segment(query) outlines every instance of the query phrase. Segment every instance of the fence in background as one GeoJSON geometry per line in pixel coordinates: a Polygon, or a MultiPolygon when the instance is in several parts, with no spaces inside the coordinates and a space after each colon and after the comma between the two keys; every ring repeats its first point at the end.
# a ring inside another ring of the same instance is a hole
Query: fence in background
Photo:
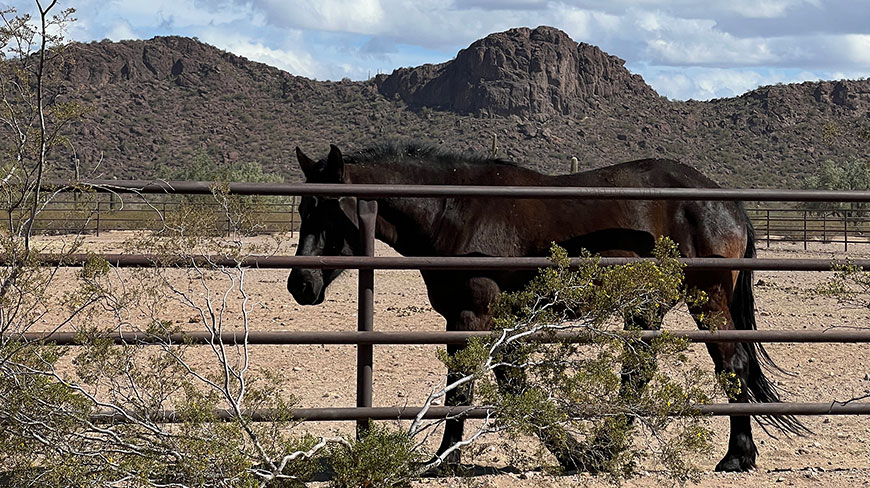
{"type": "Polygon", "coordinates": [[[843,244],[844,250],[848,250],[850,245],[870,243],[870,209],[856,209],[845,212],[817,211],[780,206],[759,206],[746,209],[756,230],[756,241],[770,247],[771,242],[784,241],[801,243],[806,251],[808,244],[813,242],[843,244]]]}
{"type": "MultiPolygon", "coordinates": [[[[223,209],[214,202],[209,203],[207,197],[194,203],[184,202],[176,194],[134,194],[98,193],[79,200],[69,194],[52,202],[38,218],[35,227],[41,233],[88,232],[99,236],[101,232],[117,230],[160,230],[164,219],[170,219],[185,206],[193,205],[206,208],[219,218],[223,209]]],[[[870,208],[860,208],[842,212],[821,212],[779,205],[752,205],[747,210],[755,228],[757,243],[770,247],[771,243],[782,241],[802,243],[805,250],[811,242],[842,244],[845,251],[852,245],[870,243],[870,208]]],[[[265,201],[258,202],[252,213],[253,220],[257,221],[257,231],[263,233],[296,232],[299,226],[298,197],[292,196],[271,196],[265,201]]],[[[0,212],[0,223],[8,229],[8,212],[0,212]]],[[[223,227],[229,232],[231,224],[227,221],[223,227]]]]}
{"type": "MultiPolygon", "coordinates": [[[[164,221],[171,221],[182,212],[195,208],[203,214],[213,216],[220,227],[229,232],[232,227],[224,209],[210,197],[202,196],[193,201],[186,201],[179,195],[150,195],[101,193],[83,196],[79,199],[74,198],[75,194],[65,194],[63,198],[54,199],[39,215],[34,225],[35,230],[40,233],[53,234],[86,232],[99,236],[101,232],[110,231],[136,230],[157,231],[163,228],[164,221]]],[[[248,215],[256,222],[255,230],[259,233],[270,233],[293,232],[299,229],[299,216],[297,211],[298,199],[292,196],[272,196],[253,204],[248,215]]],[[[0,211],[0,226],[9,229],[9,211],[0,211]]],[[[23,212],[13,212],[13,221],[19,221],[27,215],[23,212]]]]}

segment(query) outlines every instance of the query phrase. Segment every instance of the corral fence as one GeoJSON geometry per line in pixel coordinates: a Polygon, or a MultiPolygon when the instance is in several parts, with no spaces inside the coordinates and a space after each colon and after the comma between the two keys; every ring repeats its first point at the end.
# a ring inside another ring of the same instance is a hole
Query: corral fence
{"type": "MultiPolygon", "coordinates": [[[[82,196],[68,192],[65,197],[54,199],[38,217],[34,226],[38,233],[89,232],[99,236],[101,232],[117,230],[160,230],[163,220],[191,206],[199,207],[217,216],[224,210],[212,199],[206,197],[191,202],[176,193],[153,194],[127,193],[122,196],[117,192],[111,191],[82,196]]],[[[870,243],[870,208],[855,208],[847,210],[815,210],[792,206],[763,204],[750,206],[746,209],[755,228],[757,242],[768,247],[774,242],[782,241],[802,243],[805,250],[811,242],[842,244],[846,251],[850,245],[870,243]]],[[[298,198],[294,195],[273,195],[257,201],[250,209],[252,220],[257,222],[256,230],[262,233],[295,232],[299,229],[298,198]]],[[[8,212],[0,211],[0,221],[7,226],[9,221],[8,212]]],[[[27,215],[22,211],[13,214],[12,220],[19,220],[27,215]]],[[[223,230],[230,232],[233,224],[224,219],[223,230]]]]}
{"type": "MultiPolygon", "coordinates": [[[[250,257],[240,263],[230,259],[204,256],[203,262],[259,268],[286,269],[295,267],[359,269],[358,331],[326,332],[319,331],[230,333],[219,337],[193,332],[159,340],[207,344],[223,340],[226,344],[356,344],[358,349],[356,407],[336,408],[301,408],[294,411],[297,418],[311,421],[381,419],[412,419],[420,412],[420,407],[372,407],[373,346],[382,344],[458,344],[482,332],[375,332],[373,320],[374,269],[535,269],[552,265],[548,259],[532,257],[374,257],[374,226],[378,204],[364,199],[381,196],[400,197],[533,198],[537,199],[588,198],[592,199],[760,201],[819,202],[870,202],[870,192],[646,188],[442,186],[430,185],[391,186],[318,184],[232,183],[228,186],[230,194],[278,196],[357,196],[362,256],[319,256],[315,257],[273,256],[250,257]]],[[[675,335],[697,342],[870,342],[870,330],[831,329],[823,331],[669,331],[675,335]]],[[[698,405],[698,412],[715,415],[815,415],[870,414],[870,402],[827,402],[811,403],[763,403],[698,405]]],[[[685,258],[679,260],[691,269],[721,269],[827,271],[835,263],[828,259],[745,259],[685,258]]],[[[165,182],[98,180],[79,183],[97,191],[145,195],[158,194],[211,194],[210,182],[165,182]]],[[[427,409],[427,419],[461,414],[471,418],[489,414],[486,408],[473,407],[435,407],[427,409]]],[[[145,255],[105,255],[113,266],[155,266],[155,258],[145,255]]],[[[77,340],[74,334],[55,333],[49,336],[28,333],[26,340],[46,340],[72,346],[77,340]]],[[[44,257],[46,265],[81,266],[89,256],[44,257]]],[[[109,336],[117,343],[143,343],[156,342],[154,337],[126,333],[109,336]]],[[[254,420],[267,421],[274,418],[273,411],[248,412],[254,420]]],[[[629,258],[601,258],[601,265],[623,264],[633,260],[629,258]]],[[[177,421],[176,413],[169,411],[156,416],[168,422],[177,421]]],[[[555,340],[585,340],[584,334],[563,335],[555,340]]],[[[870,268],[870,260],[852,260],[853,265],[870,268]]],[[[104,421],[122,420],[111,414],[105,414],[104,421]]],[[[653,337],[660,332],[647,330],[642,337],[653,337]]],[[[231,418],[230,412],[218,412],[218,418],[231,418]]]]}
{"type": "MultiPolygon", "coordinates": [[[[224,209],[213,198],[206,196],[190,199],[178,194],[154,194],[144,195],[136,193],[121,195],[115,192],[105,192],[93,194],[80,194],[71,192],[52,200],[38,216],[34,224],[34,230],[39,233],[52,234],[85,232],[100,236],[101,232],[133,230],[161,231],[164,222],[183,212],[193,210],[216,218],[215,229],[231,233],[233,226],[224,209]]],[[[256,223],[255,231],[266,234],[297,231],[299,226],[298,199],[293,196],[275,196],[258,199],[250,208],[246,215],[256,223]]],[[[4,228],[9,228],[9,221],[18,222],[30,216],[25,210],[10,211],[0,211],[0,219],[4,228]]]]}
{"type": "Polygon", "coordinates": [[[773,241],[801,242],[806,251],[809,243],[816,242],[828,244],[842,244],[844,250],[848,251],[850,245],[870,243],[870,208],[858,208],[847,210],[818,210],[780,205],[760,205],[746,208],[756,230],[756,241],[769,247],[773,241]]]}

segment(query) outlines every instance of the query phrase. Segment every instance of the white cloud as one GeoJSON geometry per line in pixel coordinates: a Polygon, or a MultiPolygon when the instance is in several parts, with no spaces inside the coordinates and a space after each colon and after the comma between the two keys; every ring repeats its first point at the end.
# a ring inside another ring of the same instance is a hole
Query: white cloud
{"type": "Polygon", "coordinates": [[[126,21],[122,20],[114,23],[106,35],[106,37],[114,41],[136,39],[137,37],[131,25],[126,21]]]}
{"type": "Polygon", "coordinates": [[[797,2],[786,0],[729,0],[728,4],[732,10],[745,17],[754,18],[774,18],[783,16],[787,9],[797,2]]]}
{"type": "Polygon", "coordinates": [[[274,25],[337,32],[346,32],[370,34],[380,33],[383,27],[388,24],[388,18],[400,14],[402,9],[385,9],[379,0],[356,0],[352,1],[332,0],[298,0],[294,1],[270,0],[254,0],[249,4],[266,11],[268,21],[274,25]]]}
{"type": "Polygon", "coordinates": [[[843,37],[842,41],[843,50],[847,57],[857,65],[866,66],[870,66],[870,35],[866,34],[851,34],[843,37]]]}
{"type": "Polygon", "coordinates": [[[209,29],[201,32],[199,36],[203,41],[230,52],[234,53],[252,60],[273,66],[293,74],[310,78],[319,78],[324,69],[306,49],[300,32],[287,32],[288,44],[296,44],[298,49],[284,49],[267,46],[259,41],[240,34],[228,34],[224,31],[216,29],[209,29]]]}
{"type": "Polygon", "coordinates": [[[664,70],[657,73],[647,80],[661,94],[673,99],[684,100],[692,98],[698,100],[704,100],[735,96],[755,88],[763,83],[763,76],[759,73],[752,71],[739,71],[716,68],[705,68],[692,70],[664,70]]]}
{"type": "Polygon", "coordinates": [[[665,24],[663,16],[660,12],[642,11],[636,11],[634,24],[642,30],[651,33],[657,33],[665,29],[665,24]]]}
{"type": "Polygon", "coordinates": [[[197,26],[227,24],[241,20],[247,20],[253,17],[249,4],[228,1],[208,2],[203,2],[196,0],[112,0],[108,1],[95,2],[102,11],[102,15],[114,16],[125,19],[135,25],[152,26],[164,24],[174,27],[197,26]]]}
{"type": "Polygon", "coordinates": [[[720,43],[705,43],[694,39],[682,40],[673,40],[657,39],[648,41],[647,45],[651,60],[667,65],[682,66],[702,65],[707,66],[756,66],[768,64],[778,64],[780,56],[772,51],[764,40],[758,39],[748,39],[740,40],[724,37],[719,39],[720,43]]]}
{"type": "Polygon", "coordinates": [[[646,47],[645,57],[648,61],[668,65],[701,65],[714,66],[737,65],[756,65],[778,61],[778,55],[770,50],[768,43],[762,38],[737,38],[729,34],[717,30],[715,21],[708,19],[691,19],[677,18],[659,11],[654,12],[633,10],[626,17],[626,21],[635,27],[632,31],[638,38],[644,40],[646,47]]]}
{"type": "Polygon", "coordinates": [[[675,100],[685,100],[689,99],[704,100],[737,96],[761,86],[783,83],[794,83],[807,81],[847,79],[854,79],[862,76],[855,72],[804,71],[796,70],[758,69],[688,68],[689,69],[659,68],[652,67],[646,81],[661,94],[675,100]]]}
{"type": "Polygon", "coordinates": [[[548,6],[550,0],[454,0],[451,4],[452,8],[457,10],[468,9],[503,10],[512,10],[516,9],[531,10],[535,10],[544,8],[548,6]]]}

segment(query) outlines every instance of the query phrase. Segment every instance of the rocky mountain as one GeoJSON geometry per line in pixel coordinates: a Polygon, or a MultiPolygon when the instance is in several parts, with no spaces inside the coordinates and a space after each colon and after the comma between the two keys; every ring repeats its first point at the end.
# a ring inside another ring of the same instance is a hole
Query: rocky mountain
{"type": "Polygon", "coordinates": [[[454,60],[441,64],[399,69],[367,81],[322,82],[299,77],[184,37],[160,37],[145,41],[101,42],[70,45],[61,68],[64,98],[78,100],[88,108],[88,114],[70,130],[71,145],[58,148],[52,156],[65,163],[77,157],[84,172],[97,168],[96,175],[123,178],[151,178],[205,153],[217,164],[252,161],[293,181],[301,178],[292,151],[297,144],[313,156],[325,152],[331,142],[348,151],[388,139],[415,139],[460,150],[488,152],[496,135],[500,155],[549,173],[567,172],[571,156],[577,156],[584,169],[643,157],[669,157],[691,164],[727,186],[770,187],[794,186],[826,159],[867,158],[870,141],[870,81],[830,81],[760,87],[739,97],[701,102],[668,101],[623,67],[623,61],[589,44],[575,42],[564,33],[551,27],[513,29],[485,37],[459,52],[454,60]]]}
{"type": "Polygon", "coordinates": [[[429,107],[464,114],[533,117],[538,115],[581,117],[600,108],[601,104],[631,103],[638,100],[659,98],[639,75],[633,75],[624,68],[624,61],[585,43],[577,44],[561,31],[551,27],[540,27],[534,30],[520,28],[489,36],[460,51],[454,60],[438,65],[398,69],[390,75],[381,75],[375,80],[381,93],[388,97],[398,96],[412,108],[429,107]]]}

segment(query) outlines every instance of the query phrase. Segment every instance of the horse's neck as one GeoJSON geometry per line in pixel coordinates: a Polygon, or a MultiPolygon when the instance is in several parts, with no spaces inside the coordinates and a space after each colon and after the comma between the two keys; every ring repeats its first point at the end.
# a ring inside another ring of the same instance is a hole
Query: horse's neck
{"type": "MultiPolygon", "coordinates": [[[[445,199],[441,198],[378,198],[378,226],[376,230],[376,237],[403,255],[431,255],[434,251],[432,244],[438,230],[439,220],[443,212],[445,199]]],[[[403,174],[395,172],[380,172],[370,167],[356,168],[346,179],[348,183],[401,185],[410,184],[433,184],[426,178],[410,178],[403,174]]]]}

